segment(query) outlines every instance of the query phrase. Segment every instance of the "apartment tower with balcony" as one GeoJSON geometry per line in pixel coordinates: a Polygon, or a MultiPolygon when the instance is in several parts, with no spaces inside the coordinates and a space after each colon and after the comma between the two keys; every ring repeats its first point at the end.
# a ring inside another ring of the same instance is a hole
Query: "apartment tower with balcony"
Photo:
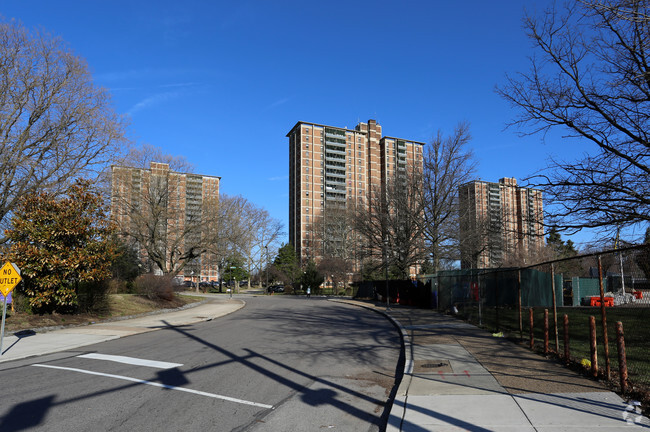
{"type": "MultiPolygon", "coordinates": [[[[218,201],[220,177],[170,171],[169,165],[165,163],[151,162],[149,169],[120,166],[113,166],[111,176],[111,218],[120,226],[130,226],[130,229],[136,229],[133,224],[147,224],[142,218],[154,218],[153,213],[159,212],[165,215],[156,219],[157,238],[166,245],[167,254],[174,253],[174,249],[183,249],[184,243],[179,233],[184,233],[187,240],[195,240],[187,237],[201,235],[196,230],[188,229],[188,224],[201,219],[204,203],[218,201]],[[152,201],[161,202],[160,208],[152,208],[152,201]],[[157,190],[155,197],[153,190],[157,190]]],[[[185,278],[197,281],[218,280],[218,263],[215,255],[205,253],[186,265],[183,271],[185,278]]],[[[145,250],[140,250],[141,257],[146,263],[147,259],[145,250]]],[[[157,271],[152,266],[151,271],[157,271]]]]}
{"type": "Polygon", "coordinates": [[[544,246],[542,193],[538,190],[518,186],[515,178],[501,178],[498,183],[480,181],[471,181],[459,187],[460,236],[461,240],[461,260],[463,268],[490,268],[499,267],[510,258],[516,256],[525,257],[544,246]]]}
{"type": "Polygon", "coordinates": [[[348,210],[356,206],[368,205],[371,191],[383,188],[393,178],[412,169],[422,170],[423,159],[422,154],[424,143],[382,135],[382,127],[373,119],[357,124],[354,129],[350,129],[300,121],[288,132],[289,144],[289,241],[294,247],[302,265],[309,260],[319,261],[326,256],[344,256],[357,264],[354,254],[354,233],[351,229],[348,210]]]}

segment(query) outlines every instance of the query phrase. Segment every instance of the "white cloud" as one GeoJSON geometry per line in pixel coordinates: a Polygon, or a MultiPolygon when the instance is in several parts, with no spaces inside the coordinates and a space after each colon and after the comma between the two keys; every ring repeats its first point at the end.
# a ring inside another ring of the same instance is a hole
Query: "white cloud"
{"type": "Polygon", "coordinates": [[[264,110],[267,110],[272,109],[285,103],[289,101],[291,99],[288,97],[286,97],[274,102],[266,107],[265,108],[264,110]]]}
{"type": "Polygon", "coordinates": [[[178,92],[166,92],[162,93],[159,93],[152,96],[148,97],[137,103],[126,112],[131,115],[143,110],[159,104],[171,99],[178,97],[180,93],[178,92]]]}

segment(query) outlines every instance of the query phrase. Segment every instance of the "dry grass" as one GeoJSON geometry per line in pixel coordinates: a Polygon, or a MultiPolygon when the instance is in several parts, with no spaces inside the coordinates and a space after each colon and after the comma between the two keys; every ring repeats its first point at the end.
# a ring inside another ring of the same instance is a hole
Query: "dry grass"
{"type": "Polygon", "coordinates": [[[143,314],[162,309],[178,308],[186,304],[202,301],[202,298],[176,295],[171,301],[159,300],[151,300],[142,296],[130,294],[110,294],[109,299],[108,310],[100,313],[84,313],[67,315],[61,314],[53,314],[37,315],[7,311],[5,326],[5,332],[14,332],[22,330],[73,325],[84,325],[113,318],[143,314]]]}

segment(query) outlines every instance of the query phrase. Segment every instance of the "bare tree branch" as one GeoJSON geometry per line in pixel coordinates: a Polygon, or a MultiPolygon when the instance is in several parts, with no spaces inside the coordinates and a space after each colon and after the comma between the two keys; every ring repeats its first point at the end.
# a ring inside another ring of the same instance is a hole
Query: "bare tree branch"
{"type": "Polygon", "coordinates": [[[566,138],[576,138],[593,143],[595,149],[579,161],[550,160],[548,170],[528,179],[535,188],[542,189],[552,206],[548,207],[551,225],[565,229],[578,230],[585,227],[614,231],[618,227],[650,222],[650,74],[648,52],[650,45],[650,5],[644,0],[616,0],[586,1],[571,3],[562,11],[551,9],[539,18],[528,16],[523,21],[530,37],[541,56],[532,58],[530,71],[507,79],[507,84],[496,91],[522,112],[510,125],[529,128],[524,134],[560,129],[566,133],[566,138]]]}
{"type": "Polygon", "coordinates": [[[424,204],[423,221],[425,227],[423,231],[434,272],[441,270],[444,262],[451,262],[459,259],[459,226],[458,189],[461,184],[468,182],[475,171],[476,165],[471,149],[466,149],[471,137],[468,123],[462,122],[457,125],[452,136],[444,137],[440,131],[425,148],[424,157],[424,169],[423,194],[424,204]]]}
{"type": "Polygon", "coordinates": [[[39,32],[30,33],[17,22],[0,22],[0,228],[7,226],[9,217],[19,197],[33,192],[45,190],[56,194],[68,187],[74,179],[82,177],[93,178],[102,170],[107,168],[126,143],[124,136],[125,120],[113,111],[109,95],[105,90],[94,86],[91,75],[84,61],[74,55],[61,40],[39,32]]]}

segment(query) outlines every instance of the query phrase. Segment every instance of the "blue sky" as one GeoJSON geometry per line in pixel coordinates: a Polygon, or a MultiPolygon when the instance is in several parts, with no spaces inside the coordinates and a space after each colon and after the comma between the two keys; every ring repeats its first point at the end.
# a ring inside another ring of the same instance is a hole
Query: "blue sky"
{"type": "Polygon", "coordinates": [[[130,137],[137,143],[145,142],[162,148],[168,154],[185,156],[199,174],[222,176],[221,192],[239,194],[267,210],[286,225],[288,218],[288,130],[299,120],[344,127],[374,118],[381,124],[386,135],[428,142],[438,129],[448,134],[460,120],[471,123],[472,145],[479,163],[477,177],[490,182],[505,177],[523,178],[544,167],[550,154],[575,157],[588,148],[538,136],[522,138],[515,131],[503,128],[517,113],[493,91],[496,85],[504,84],[505,74],[526,71],[532,50],[520,23],[525,7],[532,10],[543,8],[547,1],[468,0],[461,2],[435,0],[409,1],[209,1],[205,0],[109,1],[0,1],[0,12],[5,19],[16,18],[30,28],[41,27],[67,41],[74,52],[86,59],[98,84],[110,90],[117,111],[130,116],[130,137]]]}

